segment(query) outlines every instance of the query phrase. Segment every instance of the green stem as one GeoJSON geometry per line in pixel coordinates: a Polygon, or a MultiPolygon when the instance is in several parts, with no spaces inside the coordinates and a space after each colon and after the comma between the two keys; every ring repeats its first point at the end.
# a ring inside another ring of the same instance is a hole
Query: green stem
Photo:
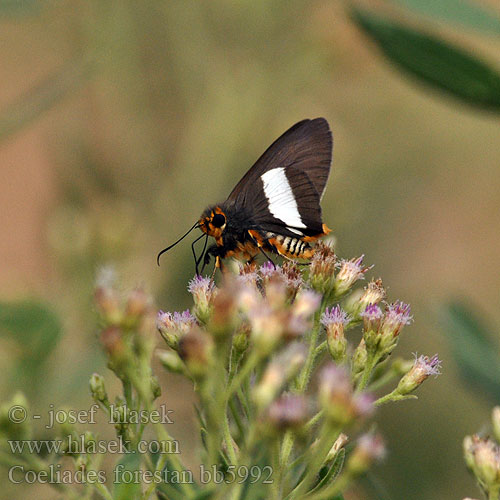
{"type": "Polygon", "coordinates": [[[321,307],[315,316],[314,324],[309,341],[309,350],[307,358],[303,368],[299,376],[297,387],[297,392],[301,393],[304,392],[307,387],[309,381],[316,357],[316,346],[320,331],[320,319],[326,306],[323,301],[321,307]]]}
{"type": "Polygon", "coordinates": [[[345,473],[340,475],[335,481],[326,487],[319,491],[314,493],[306,494],[303,498],[306,500],[329,500],[333,498],[344,491],[348,485],[351,479],[350,475],[345,473]]]}
{"type": "Polygon", "coordinates": [[[326,340],[322,342],[316,347],[315,354],[315,356],[317,356],[323,353],[327,349],[328,345],[326,340]]]}
{"type": "Polygon", "coordinates": [[[253,351],[249,356],[243,365],[241,369],[233,378],[227,390],[226,396],[226,400],[229,400],[233,393],[237,391],[237,390],[255,368],[259,362],[261,358],[257,352],[253,351]]]}
{"type": "Polygon", "coordinates": [[[305,432],[309,432],[314,425],[318,422],[323,415],[323,410],[321,410],[318,412],[305,424],[304,429],[305,432]]]}
{"type": "Polygon", "coordinates": [[[290,493],[290,499],[302,499],[311,486],[319,471],[327,455],[334,443],[340,433],[339,429],[332,428],[332,426],[325,422],[321,431],[317,442],[317,446],[310,450],[308,460],[308,466],[304,477],[297,487],[290,493]]]}
{"type": "Polygon", "coordinates": [[[373,382],[373,383],[369,385],[369,390],[373,392],[381,388],[398,376],[394,369],[390,369],[378,379],[373,382]]]}
{"type": "Polygon", "coordinates": [[[355,392],[361,392],[367,385],[374,369],[379,360],[378,356],[375,354],[368,354],[368,358],[361,377],[355,392]]]}
{"type": "Polygon", "coordinates": [[[231,398],[229,401],[229,407],[234,420],[237,427],[238,428],[239,436],[244,436],[245,430],[243,422],[238,408],[236,404],[235,398],[231,398]]]}
{"type": "Polygon", "coordinates": [[[223,418],[223,423],[222,427],[224,440],[226,444],[227,452],[231,465],[237,465],[237,459],[236,452],[234,448],[233,439],[231,435],[227,413],[225,410],[223,418]]]}
{"type": "Polygon", "coordinates": [[[107,500],[113,500],[113,497],[105,485],[97,481],[94,485],[96,489],[103,499],[107,500]]]}
{"type": "Polygon", "coordinates": [[[498,487],[493,487],[492,489],[491,487],[488,493],[488,500],[498,500],[500,495],[500,488],[498,487]]]}
{"type": "Polygon", "coordinates": [[[374,404],[376,406],[380,406],[389,402],[394,401],[399,401],[409,399],[417,399],[417,396],[413,395],[403,395],[398,393],[396,388],[395,390],[388,394],[376,400],[374,404]]]}
{"type": "MultiPolygon", "coordinates": [[[[156,465],[155,470],[155,471],[159,471],[163,470],[164,466],[166,465],[167,459],[167,453],[163,453],[159,458],[156,465]]],[[[156,485],[153,481],[146,490],[142,496],[142,500],[148,500],[154,491],[157,485],[156,485]]]]}

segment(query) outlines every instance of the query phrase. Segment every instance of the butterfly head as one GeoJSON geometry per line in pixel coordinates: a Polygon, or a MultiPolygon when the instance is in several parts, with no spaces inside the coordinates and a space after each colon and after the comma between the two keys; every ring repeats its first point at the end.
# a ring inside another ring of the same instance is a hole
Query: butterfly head
{"type": "Polygon", "coordinates": [[[201,230],[205,233],[217,239],[221,237],[223,232],[226,227],[226,223],[227,221],[226,216],[222,209],[218,206],[210,207],[205,210],[199,220],[199,225],[201,230]]]}

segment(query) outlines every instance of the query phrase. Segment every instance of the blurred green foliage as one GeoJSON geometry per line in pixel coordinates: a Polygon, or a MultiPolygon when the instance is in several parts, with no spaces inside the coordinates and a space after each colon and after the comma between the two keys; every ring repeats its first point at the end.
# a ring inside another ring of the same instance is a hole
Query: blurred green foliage
{"type": "Polygon", "coordinates": [[[0,336],[10,341],[15,347],[11,350],[17,354],[10,378],[12,384],[26,392],[32,397],[37,395],[42,381],[42,374],[48,359],[60,339],[62,331],[60,320],[48,305],[34,300],[26,300],[17,302],[0,302],[0,336]]]}
{"type": "MultiPolygon", "coordinates": [[[[394,63],[407,72],[419,78],[424,82],[445,91],[452,96],[459,98],[470,104],[496,112],[500,111],[500,74],[476,56],[471,54],[456,46],[428,33],[408,27],[400,23],[362,9],[353,9],[353,19],[381,48],[384,54],[394,63]]],[[[500,19],[496,21],[500,24],[500,19]]]]}
{"type": "Polygon", "coordinates": [[[397,4],[404,6],[415,12],[426,16],[434,20],[442,20],[452,24],[480,31],[489,34],[500,35],[500,16],[492,8],[488,8],[481,3],[473,1],[465,0],[392,0],[397,4]]]}
{"type": "Polygon", "coordinates": [[[458,367],[466,383],[479,391],[477,393],[484,397],[488,397],[493,404],[497,404],[500,400],[500,351],[498,341],[493,338],[489,330],[484,323],[484,319],[478,316],[471,307],[461,302],[455,301],[448,304],[442,311],[442,320],[458,367]]]}

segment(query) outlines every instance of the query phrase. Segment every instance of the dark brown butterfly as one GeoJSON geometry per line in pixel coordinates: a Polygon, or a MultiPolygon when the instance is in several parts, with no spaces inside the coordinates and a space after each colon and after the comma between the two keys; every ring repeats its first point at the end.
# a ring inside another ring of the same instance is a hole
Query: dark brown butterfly
{"type": "Polygon", "coordinates": [[[252,260],[260,252],[267,256],[266,251],[291,259],[310,259],[314,253],[311,243],[330,231],[322,221],[320,201],[324,193],[331,166],[333,141],[327,121],[323,118],[299,121],[275,141],[247,172],[224,202],[207,208],[201,217],[183,237],[159,253],[157,259],[196,228],[202,229],[203,234],[193,242],[192,247],[197,275],[199,263],[203,262],[203,269],[213,256],[217,267],[221,267],[221,259],[232,256],[252,260]],[[200,257],[196,256],[194,245],[202,236],[206,236],[203,250],[200,257]],[[207,248],[208,236],[215,238],[215,243],[207,248]]]}

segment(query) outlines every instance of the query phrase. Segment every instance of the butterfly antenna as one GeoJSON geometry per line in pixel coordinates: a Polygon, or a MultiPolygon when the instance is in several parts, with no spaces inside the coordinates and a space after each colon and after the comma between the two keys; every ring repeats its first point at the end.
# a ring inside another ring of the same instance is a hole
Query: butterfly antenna
{"type": "Polygon", "coordinates": [[[169,250],[176,245],[183,239],[194,229],[198,227],[199,227],[199,222],[196,222],[185,234],[174,243],[169,246],[158,253],[157,257],[157,261],[158,267],[160,264],[159,260],[161,255],[169,250]]]}

